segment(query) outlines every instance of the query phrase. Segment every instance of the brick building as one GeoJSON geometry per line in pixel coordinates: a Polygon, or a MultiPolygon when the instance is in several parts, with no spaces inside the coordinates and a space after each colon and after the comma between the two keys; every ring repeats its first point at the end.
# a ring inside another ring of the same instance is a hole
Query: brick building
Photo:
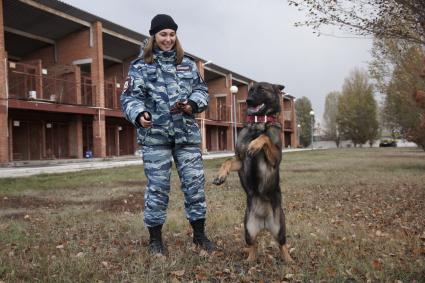
{"type": "MultiPolygon", "coordinates": [[[[146,36],[135,32],[56,0],[0,0],[0,58],[3,63],[0,69],[0,163],[7,163],[12,161],[73,158],[82,158],[91,151],[94,157],[133,155],[138,148],[133,126],[124,119],[120,111],[119,98],[124,80],[127,74],[129,64],[139,53],[141,44],[146,36]]],[[[197,65],[209,88],[210,104],[208,110],[197,117],[203,138],[202,148],[204,152],[233,150],[234,132],[242,128],[246,106],[245,101],[249,87],[253,80],[213,64],[204,64],[205,60],[193,55],[197,61],[197,65]],[[232,94],[230,88],[233,84],[239,88],[236,94],[232,94]]],[[[297,136],[295,122],[294,98],[286,95],[282,101],[283,115],[280,116],[284,129],[283,137],[286,146],[297,147],[297,136]]]]}

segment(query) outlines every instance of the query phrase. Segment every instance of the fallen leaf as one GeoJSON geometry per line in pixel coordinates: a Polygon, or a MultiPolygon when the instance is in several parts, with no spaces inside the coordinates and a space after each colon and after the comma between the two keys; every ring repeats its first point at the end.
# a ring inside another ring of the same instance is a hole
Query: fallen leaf
{"type": "Polygon", "coordinates": [[[337,272],[337,270],[333,267],[328,267],[327,266],[326,271],[330,276],[335,276],[337,272]]]}
{"type": "Polygon", "coordinates": [[[423,247],[419,248],[417,248],[413,249],[413,253],[416,255],[425,255],[425,248],[423,247]]]}
{"type": "Polygon", "coordinates": [[[103,261],[101,262],[102,266],[105,266],[103,267],[108,268],[108,264],[109,265],[107,261],[103,261]]]}
{"type": "Polygon", "coordinates": [[[198,272],[195,277],[196,277],[196,279],[201,281],[202,280],[207,280],[208,278],[205,272],[198,272]]]}
{"type": "Polygon", "coordinates": [[[208,252],[202,249],[199,254],[201,257],[207,257],[208,256],[208,252]]]}
{"type": "Polygon", "coordinates": [[[179,277],[181,277],[185,274],[185,270],[179,270],[175,271],[172,271],[171,274],[172,275],[179,277]]]}
{"type": "Polygon", "coordinates": [[[373,260],[371,264],[373,268],[373,269],[377,270],[381,270],[382,266],[381,262],[378,260],[373,260]]]}
{"type": "Polygon", "coordinates": [[[64,247],[64,245],[60,244],[62,245],[57,245],[56,248],[59,249],[63,249],[64,247]]]}

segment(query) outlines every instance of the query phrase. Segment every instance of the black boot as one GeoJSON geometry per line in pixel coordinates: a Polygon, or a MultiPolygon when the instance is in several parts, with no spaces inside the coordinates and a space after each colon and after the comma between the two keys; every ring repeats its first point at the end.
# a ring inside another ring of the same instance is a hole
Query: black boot
{"type": "Polygon", "coordinates": [[[149,253],[154,254],[160,254],[165,255],[165,249],[162,242],[162,235],[161,231],[162,229],[162,225],[152,227],[148,227],[150,237],[148,249],[149,253]]]}
{"type": "Polygon", "coordinates": [[[215,244],[209,240],[205,234],[205,219],[198,219],[190,223],[193,229],[193,243],[203,249],[209,252],[215,250],[215,244]]]}

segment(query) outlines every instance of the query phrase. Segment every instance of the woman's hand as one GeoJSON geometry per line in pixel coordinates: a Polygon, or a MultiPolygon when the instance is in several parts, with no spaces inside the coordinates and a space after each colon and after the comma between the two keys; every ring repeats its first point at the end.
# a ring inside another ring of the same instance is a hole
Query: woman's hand
{"type": "Polygon", "coordinates": [[[186,100],[183,104],[182,109],[181,107],[182,112],[187,113],[185,114],[191,115],[193,111],[192,107],[186,100]]]}
{"type": "Polygon", "coordinates": [[[142,126],[144,128],[151,128],[152,126],[152,122],[151,115],[147,112],[143,112],[141,116],[140,117],[139,122],[142,126]]]}

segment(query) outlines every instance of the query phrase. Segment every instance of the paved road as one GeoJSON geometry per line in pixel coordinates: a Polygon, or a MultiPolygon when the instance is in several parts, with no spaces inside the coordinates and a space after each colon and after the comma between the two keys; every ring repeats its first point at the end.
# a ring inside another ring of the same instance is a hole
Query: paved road
{"type": "MultiPolygon", "coordinates": [[[[107,160],[102,159],[80,160],[69,160],[69,162],[59,160],[55,161],[39,161],[22,163],[11,167],[0,167],[0,178],[18,177],[33,176],[31,175],[45,174],[60,173],[87,170],[109,168],[143,164],[141,158],[131,157],[128,160],[120,158],[107,160]]],[[[234,156],[232,152],[226,152],[224,153],[215,153],[202,155],[204,159],[210,159],[234,156]]],[[[293,149],[289,150],[284,150],[284,152],[290,152],[304,150],[306,149],[293,149]]]]}

